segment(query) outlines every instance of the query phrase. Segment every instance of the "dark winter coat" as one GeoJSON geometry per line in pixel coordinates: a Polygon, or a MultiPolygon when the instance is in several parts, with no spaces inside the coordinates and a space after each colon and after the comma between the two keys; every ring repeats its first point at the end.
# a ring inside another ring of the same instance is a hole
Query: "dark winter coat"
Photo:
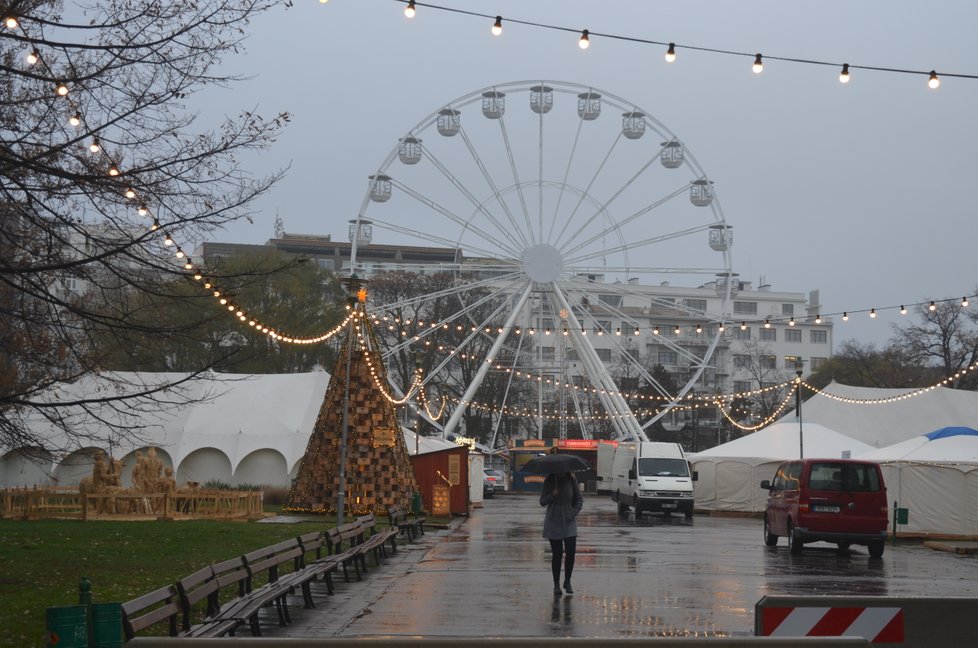
{"type": "Polygon", "coordinates": [[[547,507],[543,530],[543,537],[552,540],[560,540],[565,538],[577,536],[576,517],[583,507],[583,499],[576,480],[572,477],[561,475],[549,475],[544,482],[540,498],[540,504],[547,507]],[[556,484],[560,492],[556,495],[552,494],[556,484]]]}

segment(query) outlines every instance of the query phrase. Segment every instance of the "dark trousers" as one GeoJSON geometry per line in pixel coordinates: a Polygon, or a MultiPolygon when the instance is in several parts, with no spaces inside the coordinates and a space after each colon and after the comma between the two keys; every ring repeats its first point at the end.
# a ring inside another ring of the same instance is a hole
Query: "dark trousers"
{"type": "Polygon", "coordinates": [[[552,554],[552,569],[554,584],[559,583],[562,557],[564,557],[564,561],[565,581],[570,581],[574,565],[576,548],[576,535],[559,540],[550,539],[552,554]]]}

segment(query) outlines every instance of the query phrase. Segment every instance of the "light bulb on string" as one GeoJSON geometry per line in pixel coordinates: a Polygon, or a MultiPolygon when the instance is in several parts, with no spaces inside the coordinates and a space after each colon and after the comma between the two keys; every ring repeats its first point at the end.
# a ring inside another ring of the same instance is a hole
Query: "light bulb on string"
{"type": "Polygon", "coordinates": [[[907,310],[905,306],[903,305],[900,306],[900,311],[899,311],[901,315],[905,315],[907,314],[907,310]]]}
{"type": "Polygon", "coordinates": [[[875,308],[871,308],[871,310],[869,314],[870,318],[876,318],[877,315],[876,310],[875,308]]]}
{"type": "Polygon", "coordinates": [[[789,320],[789,326],[795,326],[795,321],[793,317],[789,320]]]}
{"type": "Polygon", "coordinates": [[[928,307],[928,308],[931,312],[936,311],[936,305],[934,301],[931,301],[928,307]]]}
{"type": "Polygon", "coordinates": [[[848,316],[847,312],[843,312],[842,320],[844,321],[848,321],[848,316]]]}
{"type": "Polygon", "coordinates": [[[580,49],[584,50],[588,49],[589,45],[589,32],[586,28],[582,32],[579,42],[580,49]]]}
{"type": "Polygon", "coordinates": [[[164,245],[167,246],[172,246],[174,243],[173,239],[167,234],[164,239],[164,245]]]}
{"type": "Polygon", "coordinates": [[[136,197],[136,193],[134,189],[130,187],[126,190],[125,194],[126,198],[130,199],[134,199],[136,197]]]}
{"type": "Polygon", "coordinates": [[[848,83],[850,79],[849,68],[849,63],[843,64],[841,72],[839,76],[839,81],[844,84],[848,83]]]}
{"type": "Polygon", "coordinates": [[[82,120],[80,114],[76,112],[70,116],[68,121],[71,126],[76,127],[80,126],[82,120]]]}
{"type": "Polygon", "coordinates": [[[771,324],[770,325],[770,320],[765,320],[764,327],[766,328],[770,328],[771,324]]]}
{"type": "Polygon", "coordinates": [[[502,31],[502,20],[501,16],[497,16],[494,23],[491,28],[491,33],[495,36],[501,35],[502,31]]]}
{"type": "Polygon", "coordinates": [[[101,149],[101,146],[97,137],[93,137],[92,141],[89,146],[89,151],[94,154],[98,153],[101,149]]]}
{"type": "Polygon", "coordinates": [[[746,330],[747,328],[746,322],[742,322],[740,326],[740,330],[746,330]]]}
{"type": "Polygon", "coordinates": [[[137,213],[141,216],[146,216],[148,213],[148,208],[145,204],[141,204],[137,209],[137,213]]]}
{"type": "Polygon", "coordinates": [[[660,330],[658,326],[655,326],[653,330],[653,334],[657,336],[660,334],[660,330]]]}
{"type": "Polygon", "coordinates": [[[33,65],[37,63],[39,59],[39,52],[35,49],[30,52],[26,57],[26,61],[29,65],[33,65]]]}
{"type": "Polygon", "coordinates": [[[675,335],[679,336],[681,333],[681,329],[679,325],[677,325],[674,331],[675,335]]]}
{"type": "Polygon", "coordinates": [[[961,305],[962,308],[967,308],[969,304],[968,298],[966,296],[962,298],[961,305]]]}
{"type": "Polygon", "coordinates": [[[13,30],[16,29],[19,25],[17,18],[13,16],[9,16],[4,19],[4,23],[7,29],[13,30]]]}
{"type": "Polygon", "coordinates": [[[754,62],[752,66],[752,71],[756,74],[760,74],[763,70],[762,54],[757,53],[754,62]]]}
{"type": "Polygon", "coordinates": [[[112,163],[109,167],[107,173],[111,177],[115,177],[120,175],[120,171],[116,164],[112,163]]]}
{"type": "Polygon", "coordinates": [[[695,329],[697,334],[703,333],[702,332],[702,325],[698,324],[697,323],[696,329],[695,329]]]}
{"type": "Polygon", "coordinates": [[[940,85],[940,80],[936,72],[937,71],[932,70],[929,74],[928,86],[932,89],[937,89],[940,85]]]}
{"type": "Polygon", "coordinates": [[[59,82],[55,89],[56,94],[61,97],[68,96],[69,90],[66,84],[62,82],[59,82]]]}
{"type": "Polygon", "coordinates": [[[822,318],[821,320],[820,314],[816,314],[815,321],[814,319],[815,324],[821,324],[822,322],[822,318]]]}
{"type": "Polygon", "coordinates": [[[413,18],[416,13],[415,0],[410,0],[404,10],[404,15],[408,18],[413,18]]]}
{"type": "Polygon", "coordinates": [[[664,56],[665,62],[671,63],[676,60],[675,45],[674,43],[669,43],[668,49],[664,56]]]}

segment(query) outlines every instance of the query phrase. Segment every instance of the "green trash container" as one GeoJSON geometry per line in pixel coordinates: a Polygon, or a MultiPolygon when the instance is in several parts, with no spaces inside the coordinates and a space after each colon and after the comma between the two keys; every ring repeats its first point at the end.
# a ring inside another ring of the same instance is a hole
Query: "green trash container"
{"type": "Polygon", "coordinates": [[[48,607],[46,611],[46,622],[45,645],[49,647],[66,648],[88,648],[88,606],[82,605],[48,607]]]}
{"type": "Polygon", "coordinates": [[[421,494],[419,492],[415,492],[412,496],[411,503],[411,508],[413,513],[417,516],[421,514],[423,505],[421,494]]]}
{"type": "Polygon", "coordinates": [[[124,643],[123,636],[121,603],[100,603],[92,605],[92,643],[91,648],[122,648],[124,643]]]}

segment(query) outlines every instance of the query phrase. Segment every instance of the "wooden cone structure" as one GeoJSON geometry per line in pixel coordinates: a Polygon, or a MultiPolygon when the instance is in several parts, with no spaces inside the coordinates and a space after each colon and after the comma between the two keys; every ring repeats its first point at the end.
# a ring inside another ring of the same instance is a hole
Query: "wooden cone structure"
{"type": "Polygon", "coordinates": [[[285,506],[284,511],[312,513],[337,512],[342,505],[344,514],[359,515],[370,513],[385,514],[390,506],[397,505],[409,508],[412,495],[419,491],[402,430],[388,392],[386,373],[371,323],[365,312],[366,293],[363,282],[354,277],[346,280],[354,315],[347,326],[347,338],[333,368],[324,401],[285,506]]]}

